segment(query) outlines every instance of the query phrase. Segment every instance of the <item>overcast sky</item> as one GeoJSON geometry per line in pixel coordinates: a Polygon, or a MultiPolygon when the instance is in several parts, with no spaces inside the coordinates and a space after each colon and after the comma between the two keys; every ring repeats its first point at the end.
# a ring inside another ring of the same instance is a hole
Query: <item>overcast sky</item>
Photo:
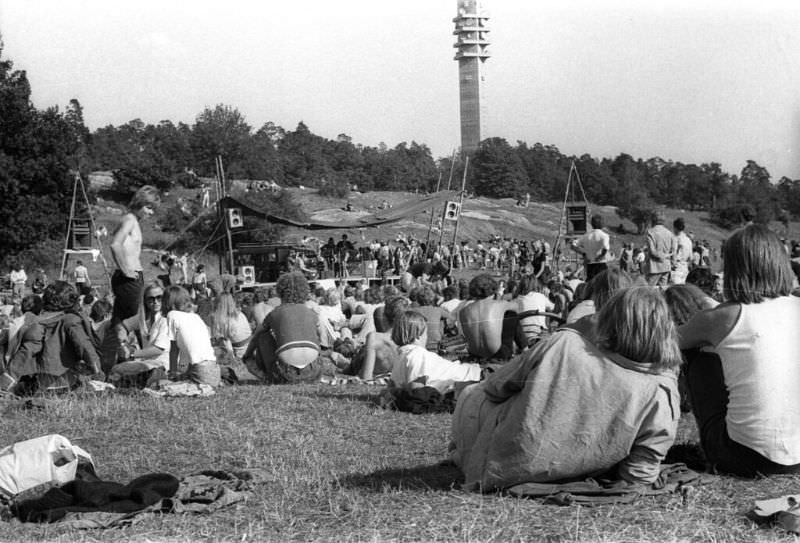
{"type": "MultiPolygon", "coordinates": [[[[36,107],[65,106],[73,96],[83,104],[85,119],[90,129],[140,118],[150,124],[165,119],[190,123],[207,106],[223,103],[237,107],[255,129],[270,120],[292,131],[302,119],[314,133],[330,138],[344,132],[365,146],[414,140],[429,145],[436,157],[448,155],[459,143],[457,64],[453,59],[455,0],[346,0],[216,1],[0,0],[0,32],[5,45],[3,56],[28,73],[36,107]]],[[[626,152],[638,158],[660,157],[685,162],[720,162],[729,173],[739,173],[748,158],[766,166],[776,182],[782,175],[800,179],[800,2],[776,1],[681,2],[488,0],[492,57],[485,63],[487,120],[483,135],[556,145],[563,153],[604,157],[626,152]]]]}

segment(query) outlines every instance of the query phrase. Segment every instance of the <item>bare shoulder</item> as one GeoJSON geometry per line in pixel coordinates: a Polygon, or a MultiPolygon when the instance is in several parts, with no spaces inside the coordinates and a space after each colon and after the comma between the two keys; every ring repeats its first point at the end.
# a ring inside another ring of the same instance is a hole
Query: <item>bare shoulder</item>
{"type": "Polygon", "coordinates": [[[131,213],[127,213],[123,215],[118,225],[115,233],[119,233],[124,232],[126,233],[131,231],[138,223],[135,215],[131,213]]]}

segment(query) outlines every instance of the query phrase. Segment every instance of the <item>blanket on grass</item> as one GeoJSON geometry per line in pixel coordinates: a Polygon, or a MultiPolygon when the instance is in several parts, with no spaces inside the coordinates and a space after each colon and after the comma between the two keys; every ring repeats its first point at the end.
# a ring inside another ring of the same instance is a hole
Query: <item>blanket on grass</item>
{"type": "Polygon", "coordinates": [[[623,504],[635,502],[640,497],[682,492],[691,487],[710,482],[711,476],[693,471],[684,464],[662,464],[658,479],[650,485],[636,484],[618,480],[590,479],[566,483],[523,483],[507,488],[505,492],[515,497],[543,498],[545,503],[564,505],[586,505],[623,504]]]}

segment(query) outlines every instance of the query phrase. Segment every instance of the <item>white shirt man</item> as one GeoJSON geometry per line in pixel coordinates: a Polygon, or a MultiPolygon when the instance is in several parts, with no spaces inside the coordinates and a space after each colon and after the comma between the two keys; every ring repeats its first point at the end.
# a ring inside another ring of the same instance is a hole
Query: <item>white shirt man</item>
{"type": "Polygon", "coordinates": [[[598,274],[607,269],[607,263],[611,257],[610,250],[610,237],[603,229],[603,224],[602,217],[598,215],[592,215],[591,220],[592,230],[574,242],[572,246],[573,250],[583,254],[585,259],[586,279],[588,281],[598,274]]]}
{"type": "Polygon", "coordinates": [[[685,224],[683,218],[678,218],[673,223],[673,229],[675,236],[675,251],[673,255],[671,281],[674,284],[684,284],[689,271],[689,265],[693,257],[693,245],[692,241],[685,232],[685,224]]]}

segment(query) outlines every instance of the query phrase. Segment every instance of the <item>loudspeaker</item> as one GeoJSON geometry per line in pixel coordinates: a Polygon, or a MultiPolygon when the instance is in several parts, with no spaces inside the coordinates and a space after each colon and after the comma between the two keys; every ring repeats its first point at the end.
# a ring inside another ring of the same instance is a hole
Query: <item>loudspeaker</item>
{"type": "Polygon", "coordinates": [[[239,228],[243,227],[243,218],[241,208],[227,208],[228,224],[230,228],[239,228]]]}
{"type": "Polygon", "coordinates": [[[588,209],[586,204],[576,204],[567,207],[568,234],[577,235],[581,235],[587,233],[588,213],[588,209]]]}
{"type": "Polygon", "coordinates": [[[459,218],[461,205],[459,202],[452,201],[448,201],[446,204],[444,218],[448,220],[456,220],[459,218]]]}
{"type": "Polygon", "coordinates": [[[238,270],[238,275],[241,279],[242,285],[247,286],[252,286],[255,282],[255,266],[241,266],[238,270]]]}

